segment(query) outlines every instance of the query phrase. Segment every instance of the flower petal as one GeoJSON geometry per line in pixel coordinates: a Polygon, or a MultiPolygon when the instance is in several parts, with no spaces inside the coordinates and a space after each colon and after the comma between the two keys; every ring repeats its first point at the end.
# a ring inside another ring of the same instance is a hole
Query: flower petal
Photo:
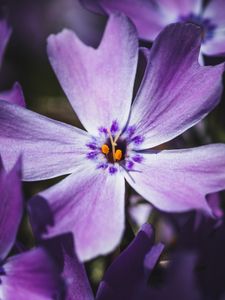
{"type": "Polygon", "coordinates": [[[149,63],[141,86],[134,102],[132,109],[130,121],[130,126],[135,125],[137,129],[135,134],[144,136],[145,139],[139,148],[144,149],[158,145],[170,140],[177,136],[195,124],[208,114],[218,103],[222,88],[221,77],[224,69],[224,65],[220,65],[213,67],[201,67],[198,63],[199,50],[201,41],[199,28],[192,24],[174,24],[167,27],[157,38],[151,50],[150,54],[149,63]],[[178,43],[181,46],[177,47],[178,43]]]}
{"type": "Polygon", "coordinates": [[[212,211],[214,216],[216,217],[214,218],[222,218],[224,215],[223,208],[222,210],[221,204],[222,200],[219,193],[212,193],[214,194],[209,194],[207,198],[208,204],[210,207],[212,211]]]}
{"type": "Polygon", "coordinates": [[[129,214],[134,223],[139,227],[143,224],[148,221],[149,216],[152,209],[151,205],[148,203],[140,203],[133,206],[129,207],[129,214]]]}
{"type": "Polygon", "coordinates": [[[116,247],[120,240],[124,229],[124,202],[125,184],[123,176],[118,171],[116,174],[110,175],[107,170],[98,169],[94,169],[92,164],[87,164],[77,168],[74,173],[56,185],[39,194],[39,196],[33,198],[30,202],[31,221],[32,221],[35,232],[42,231],[42,237],[50,237],[71,231],[74,235],[76,252],[80,260],[87,260],[101,254],[105,254],[111,251],[116,247]],[[43,216],[44,206],[46,215],[47,216],[43,216]],[[46,225],[49,225],[46,233],[46,225]]]}
{"type": "Polygon", "coordinates": [[[190,14],[200,14],[201,12],[202,7],[203,3],[203,0],[162,0],[158,1],[156,0],[156,2],[159,6],[161,11],[167,15],[168,21],[168,23],[170,19],[170,23],[178,21],[181,16],[186,16],[190,14]]]}
{"type": "Polygon", "coordinates": [[[1,200],[0,209],[0,260],[2,260],[6,257],[13,245],[15,241],[19,224],[20,224],[23,212],[23,204],[21,188],[21,163],[19,159],[13,168],[9,173],[6,173],[1,164],[0,169],[0,202],[1,200]]]}
{"type": "Polygon", "coordinates": [[[10,28],[5,20],[0,20],[0,66],[1,66],[5,49],[9,40],[11,33],[11,28],[10,28]]]}
{"type": "Polygon", "coordinates": [[[57,298],[60,286],[60,279],[53,265],[48,256],[41,248],[33,250],[26,253],[10,257],[4,266],[4,270],[6,275],[1,276],[1,283],[2,295],[3,299],[11,300],[15,300],[15,291],[17,300],[33,299],[31,300],[54,299],[60,299],[57,298]]]}
{"type": "Polygon", "coordinates": [[[154,246],[154,233],[152,227],[148,224],[144,224],[133,241],[114,261],[107,270],[97,292],[97,300],[105,299],[109,300],[114,299],[145,299],[144,295],[148,293],[148,277],[150,272],[146,270],[145,265],[146,257],[147,259],[148,267],[151,266],[151,272],[160,256],[164,247],[161,244],[154,246]]]}
{"type": "Polygon", "coordinates": [[[22,88],[18,82],[15,82],[13,86],[10,90],[5,91],[1,91],[0,94],[0,99],[3,100],[25,107],[25,101],[22,88]]]}
{"type": "Polygon", "coordinates": [[[16,105],[11,104],[4,101],[0,101],[0,152],[6,169],[10,169],[14,163],[19,154],[22,153],[23,163],[23,179],[28,181],[45,179],[54,177],[65,174],[71,173],[84,157],[86,153],[86,149],[85,142],[87,138],[86,132],[69,125],[48,118],[16,105]]]}
{"type": "Polygon", "coordinates": [[[223,0],[214,0],[209,2],[204,11],[203,16],[204,18],[208,19],[214,24],[218,26],[225,26],[225,4],[223,0]]]}
{"type": "Polygon", "coordinates": [[[196,148],[179,150],[157,151],[142,154],[144,159],[137,167],[135,171],[125,175],[127,180],[131,186],[147,200],[151,202],[158,209],[170,212],[176,212],[185,211],[193,209],[200,209],[211,213],[210,209],[206,202],[205,195],[225,189],[225,144],[212,144],[214,145],[203,146],[196,148]]]}
{"type": "Polygon", "coordinates": [[[160,10],[156,1],[148,0],[122,0],[124,1],[116,0],[102,0],[94,1],[96,5],[93,5],[93,1],[87,0],[81,0],[81,2],[84,6],[93,11],[102,12],[101,8],[107,13],[109,14],[117,12],[122,12],[128,16],[132,21],[135,25],[138,31],[139,37],[148,40],[153,40],[163,28],[164,26],[168,24],[164,14],[160,10]]]}
{"type": "Polygon", "coordinates": [[[148,221],[148,219],[152,210],[152,206],[147,202],[143,202],[143,198],[139,195],[138,195],[134,194],[136,195],[131,195],[129,200],[130,204],[128,208],[128,210],[130,217],[135,224],[139,227],[148,221]]]}
{"type": "Polygon", "coordinates": [[[79,0],[83,5],[90,10],[99,13],[104,14],[104,11],[109,14],[117,12],[122,12],[126,14],[134,23],[137,28],[138,33],[140,38],[153,41],[165,26],[171,23],[177,22],[180,18],[180,17],[189,15],[191,13],[198,14],[201,12],[202,4],[202,0],[159,0],[161,1],[154,0],[122,0],[124,1],[116,0],[100,0],[96,1],[86,0],[79,0]]]}
{"type": "Polygon", "coordinates": [[[181,299],[184,300],[199,300],[203,299],[201,294],[199,290],[199,286],[197,281],[196,274],[199,272],[196,272],[197,265],[196,260],[197,262],[197,255],[194,251],[188,252],[180,252],[176,251],[174,256],[171,260],[169,265],[167,269],[167,274],[166,278],[163,283],[159,288],[152,286],[151,288],[151,292],[148,299],[161,300],[181,299]]]}
{"type": "Polygon", "coordinates": [[[65,300],[93,300],[94,298],[88,279],[85,269],[84,265],[78,261],[74,248],[74,244],[72,234],[67,234],[61,235],[55,238],[49,239],[44,241],[44,245],[50,254],[52,258],[54,258],[55,262],[61,271],[64,280],[66,285],[66,295],[65,300]]]}
{"type": "Polygon", "coordinates": [[[215,26],[214,30],[213,30],[211,38],[202,45],[202,51],[207,55],[224,55],[225,53],[225,17],[225,4],[223,0],[213,0],[215,1],[210,1],[203,13],[203,17],[208,20],[210,20],[210,23],[214,26],[215,26]]]}
{"type": "Polygon", "coordinates": [[[109,128],[114,120],[117,120],[121,127],[125,125],[128,118],[132,96],[135,74],[137,65],[138,49],[138,43],[135,29],[125,16],[119,15],[112,15],[109,19],[102,41],[98,49],[94,49],[82,43],[72,31],[68,30],[64,30],[57,35],[51,35],[48,39],[48,52],[50,61],[63,89],[77,114],[84,126],[90,133],[94,134],[98,133],[98,127],[103,127],[109,128]]]}
{"type": "Polygon", "coordinates": [[[215,32],[213,38],[204,44],[202,46],[202,52],[207,55],[225,55],[225,25],[224,28],[219,29],[215,30],[215,32]]]}

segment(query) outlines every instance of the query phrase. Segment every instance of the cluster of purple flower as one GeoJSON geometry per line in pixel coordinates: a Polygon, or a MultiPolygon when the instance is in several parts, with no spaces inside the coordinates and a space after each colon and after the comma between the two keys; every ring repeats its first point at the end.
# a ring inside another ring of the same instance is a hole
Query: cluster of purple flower
{"type": "MultiPolygon", "coordinates": [[[[39,300],[43,299],[91,300],[125,299],[134,300],[161,300],[166,299],[181,300],[223,300],[225,296],[225,260],[223,256],[225,249],[225,224],[222,209],[211,205],[207,197],[218,197],[217,193],[225,189],[225,144],[219,143],[184,149],[166,150],[164,144],[174,139],[199,122],[219,103],[223,88],[222,79],[224,64],[204,66],[203,54],[210,55],[225,54],[225,16],[223,0],[211,0],[207,7],[201,1],[155,0],[103,0],[93,1],[83,0],[83,6],[109,17],[101,42],[97,49],[87,46],[71,30],[65,29],[60,33],[48,37],[47,52],[52,67],[65,93],[84,128],[80,129],[68,124],[45,117],[26,108],[23,92],[19,83],[15,83],[11,90],[0,92],[0,268],[0,300],[39,300]],[[173,251],[169,251],[162,242],[155,243],[155,234],[152,225],[144,223],[128,247],[115,258],[105,273],[94,296],[83,263],[99,256],[108,254],[120,245],[125,229],[125,209],[126,183],[167,218],[171,229],[176,227],[177,236],[173,251]],[[58,183],[32,197],[25,206],[22,195],[21,181],[39,181],[57,177],[63,175],[69,175],[58,183]],[[37,246],[24,252],[17,242],[18,230],[25,210],[28,214],[37,246]],[[136,92],[135,87],[141,57],[143,62],[144,74],[136,92]],[[139,38],[154,41],[151,49],[140,47],[139,38]]],[[[0,20],[0,65],[12,30],[5,20],[0,20]]],[[[214,205],[219,200],[212,199],[214,205]]]]}

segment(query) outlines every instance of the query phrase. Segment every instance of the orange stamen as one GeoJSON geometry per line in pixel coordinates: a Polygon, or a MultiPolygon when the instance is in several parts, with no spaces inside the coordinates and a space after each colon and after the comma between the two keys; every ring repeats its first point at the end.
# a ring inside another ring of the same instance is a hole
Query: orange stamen
{"type": "Polygon", "coordinates": [[[114,158],[116,159],[114,160],[120,161],[122,157],[122,151],[119,149],[118,148],[115,152],[114,158]]]}
{"type": "Polygon", "coordinates": [[[103,144],[101,148],[102,153],[107,155],[108,154],[110,150],[108,145],[107,144],[103,144]]]}

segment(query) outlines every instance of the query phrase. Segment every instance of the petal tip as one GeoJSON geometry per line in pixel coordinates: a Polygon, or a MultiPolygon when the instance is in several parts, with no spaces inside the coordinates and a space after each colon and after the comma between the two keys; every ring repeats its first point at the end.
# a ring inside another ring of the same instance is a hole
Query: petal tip
{"type": "Polygon", "coordinates": [[[150,238],[154,237],[155,231],[154,233],[154,229],[151,224],[147,223],[146,223],[142,225],[140,231],[144,232],[147,236],[149,238],[150,238]]]}

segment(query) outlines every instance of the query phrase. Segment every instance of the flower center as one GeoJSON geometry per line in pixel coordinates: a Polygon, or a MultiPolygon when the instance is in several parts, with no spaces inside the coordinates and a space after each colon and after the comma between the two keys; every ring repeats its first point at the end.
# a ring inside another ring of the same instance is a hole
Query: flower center
{"type": "Polygon", "coordinates": [[[117,121],[113,121],[110,129],[103,127],[98,128],[99,136],[93,137],[86,145],[88,149],[86,156],[87,159],[92,160],[95,164],[97,169],[108,170],[111,175],[115,174],[119,170],[120,166],[128,171],[134,171],[138,169],[138,165],[143,162],[143,156],[138,151],[139,146],[143,143],[144,137],[136,132],[136,126],[130,126],[123,130],[122,131],[117,121]]]}
{"type": "Polygon", "coordinates": [[[106,157],[108,161],[108,162],[113,163],[123,160],[125,158],[126,148],[126,141],[124,140],[119,140],[120,132],[114,137],[109,129],[107,130],[109,138],[108,139],[101,147],[101,151],[106,157]]]}

